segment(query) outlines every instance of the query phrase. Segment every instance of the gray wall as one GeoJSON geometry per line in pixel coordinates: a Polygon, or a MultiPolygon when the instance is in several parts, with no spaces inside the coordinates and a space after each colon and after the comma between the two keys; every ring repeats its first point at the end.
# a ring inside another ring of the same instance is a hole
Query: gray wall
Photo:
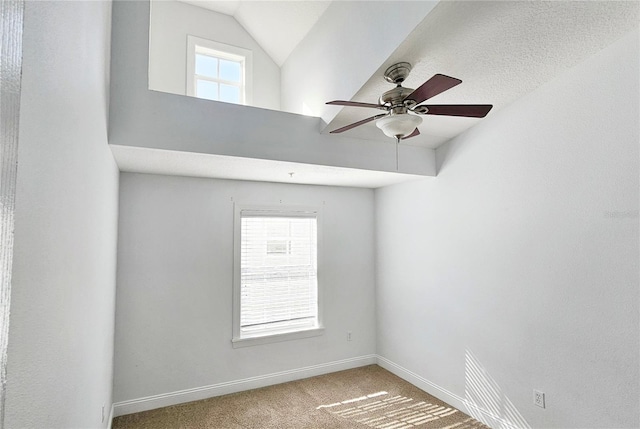
{"type": "Polygon", "coordinates": [[[311,366],[375,353],[374,252],[374,202],[372,190],[362,189],[263,183],[122,173],[120,183],[120,207],[114,396],[117,402],[311,366]],[[322,285],[325,333],[318,337],[232,349],[233,201],[244,204],[284,204],[320,206],[323,212],[322,285]],[[346,342],[346,331],[353,332],[353,341],[346,342]]]}
{"type": "Polygon", "coordinates": [[[475,127],[437,151],[441,170],[435,180],[398,185],[376,191],[378,353],[429,381],[519,427],[598,427],[638,427],[639,418],[639,232],[638,35],[636,31],[563,75],[479,123],[475,127]],[[533,407],[533,388],[546,392],[547,409],[533,407]]]}
{"type": "Polygon", "coordinates": [[[118,187],[118,171],[107,145],[108,79],[111,4],[107,2],[26,2],[24,36],[24,48],[15,226],[15,247],[8,358],[8,377],[5,428],[106,428],[112,393],[114,309],[118,187]],[[104,403],[106,416],[103,424],[101,415],[104,403]]]}
{"type": "MultiPolygon", "coordinates": [[[[330,100],[350,100],[381,66],[404,40],[438,3],[437,1],[387,1],[378,0],[374,1],[333,1],[305,37],[291,53],[281,67],[281,108],[286,111],[297,113],[304,113],[304,106],[315,115],[321,117],[325,123],[330,123],[341,110],[335,106],[328,106],[324,103],[330,100]]],[[[362,155],[370,151],[362,150],[362,155]]]]}

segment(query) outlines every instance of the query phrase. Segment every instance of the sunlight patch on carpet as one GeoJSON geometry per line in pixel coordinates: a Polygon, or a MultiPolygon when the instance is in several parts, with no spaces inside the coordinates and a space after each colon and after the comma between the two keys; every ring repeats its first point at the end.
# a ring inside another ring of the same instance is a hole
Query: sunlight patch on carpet
{"type": "MultiPolygon", "coordinates": [[[[416,401],[412,398],[399,395],[392,396],[387,392],[382,391],[317,407],[317,409],[323,409],[337,416],[363,424],[376,429],[401,429],[417,427],[424,424],[444,419],[459,412],[456,408],[420,401],[416,401]]],[[[444,429],[468,429],[480,427],[476,420],[470,418],[445,426],[440,426],[444,429]]]]}

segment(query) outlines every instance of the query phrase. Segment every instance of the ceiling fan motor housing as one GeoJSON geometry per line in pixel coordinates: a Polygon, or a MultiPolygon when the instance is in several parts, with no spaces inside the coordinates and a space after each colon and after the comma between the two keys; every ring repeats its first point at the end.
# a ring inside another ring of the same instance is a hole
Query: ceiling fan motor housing
{"type": "Polygon", "coordinates": [[[398,86],[384,93],[383,93],[379,100],[380,104],[391,107],[390,111],[394,113],[406,113],[407,107],[411,107],[416,103],[412,100],[405,100],[406,97],[411,94],[414,90],[410,88],[406,88],[401,86],[398,86]]]}

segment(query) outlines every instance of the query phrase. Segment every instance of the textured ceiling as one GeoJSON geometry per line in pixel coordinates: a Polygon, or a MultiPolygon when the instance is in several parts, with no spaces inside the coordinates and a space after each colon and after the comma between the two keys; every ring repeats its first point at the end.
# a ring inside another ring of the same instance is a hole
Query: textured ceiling
{"type": "Polygon", "coordinates": [[[233,16],[280,67],[289,55],[314,25],[332,1],[263,1],[229,0],[218,1],[210,0],[178,0],[180,1],[208,9],[217,12],[233,16]]]}
{"type": "MultiPolygon", "coordinates": [[[[440,3],[397,49],[351,100],[375,103],[382,92],[394,87],[382,79],[384,71],[389,65],[401,61],[410,62],[414,67],[404,86],[416,88],[436,73],[440,73],[462,79],[462,84],[429,100],[433,104],[494,104],[491,114],[614,42],[638,26],[640,6],[638,2],[590,1],[584,2],[446,1],[440,3]]],[[[435,148],[483,119],[460,118],[425,115],[420,130],[422,134],[406,143],[435,148]]],[[[379,113],[376,109],[345,107],[324,131],[326,132],[379,113]]],[[[346,132],[351,137],[386,141],[390,141],[372,122],[346,132]]],[[[615,78],[603,75],[603,79],[615,78]]]]}
{"type": "Polygon", "coordinates": [[[120,171],[130,172],[212,178],[242,180],[319,185],[376,188],[419,179],[425,179],[426,176],[318,165],[217,155],[210,155],[194,153],[142,148],[129,146],[109,145],[120,171]]]}

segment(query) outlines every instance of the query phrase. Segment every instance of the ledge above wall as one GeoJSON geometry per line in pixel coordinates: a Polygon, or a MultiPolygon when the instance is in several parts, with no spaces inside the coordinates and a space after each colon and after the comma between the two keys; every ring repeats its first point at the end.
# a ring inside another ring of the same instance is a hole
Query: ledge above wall
{"type": "Polygon", "coordinates": [[[127,172],[196,177],[301,184],[335,186],[361,187],[374,189],[395,184],[424,178],[425,176],[408,174],[298,163],[195,153],[115,145],[111,144],[110,147],[120,171],[127,172]]]}

